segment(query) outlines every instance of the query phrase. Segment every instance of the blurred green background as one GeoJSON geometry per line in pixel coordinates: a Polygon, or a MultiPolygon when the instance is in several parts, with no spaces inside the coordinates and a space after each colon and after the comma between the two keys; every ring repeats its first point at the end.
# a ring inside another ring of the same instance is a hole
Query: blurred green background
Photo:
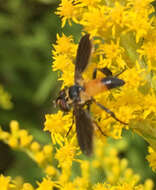
{"type": "MultiPolygon", "coordinates": [[[[4,130],[9,130],[9,122],[12,120],[17,120],[20,124],[21,128],[25,128],[39,141],[44,144],[50,142],[50,136],[46,133],[42,131],[44,123],[45,114],[55,112],[52,102],[56,97],[58,93],[60,85],[57,81],[57,73],[52,72],[51,65],[52,59],[51,55],[52,45],[56,40],[56,33],[60,34],[63,32],[67,35],[73,34],[78,41],[80,35],[81,27],[73,24],[72,28],[67,25],[61,30],[61,25],[60,18],[54,14],[58,5],[59,1],[55,0],[29,0],[25,1],[17,0],[1,0],[0,7],[0,82],[4,87],[4,89],[12,95],[13,108],[10,110],[5,110],[0,107],[0,124],[4,130]]],[[[16,176],[18,175],[23,177],[25,181],[29,181],[33,184],[43,176],[42,172],[32,160],[25,154],[17,151],[13,152],[7,146],[0,142],[0,173],[7,175],[16,176]]],[[[133,167],[134,171],[141,175],[143,180],[147,178],[156,178],[149,167],[145,157],[147,154],[147,145],[142,138],[134,134],[125,131],[124,138],[126,142],[126,146],[121,146],[121,141],[112,141],[112,143],[116,145],[120,151],[120,157],[127,157],[129,160],[129,167],[133,167]]]]}

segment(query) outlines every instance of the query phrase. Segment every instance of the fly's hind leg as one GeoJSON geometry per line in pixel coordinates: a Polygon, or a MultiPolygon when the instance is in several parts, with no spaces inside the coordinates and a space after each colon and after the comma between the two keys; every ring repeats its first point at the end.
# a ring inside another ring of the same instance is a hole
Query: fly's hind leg
{"type": "Polygon", "coordinates": [[[122,124],[127,125],[129,124],[127,123],[122,121],[116,117],[115,113],[109,110],[109,109],[97,102],[96,101],[95,99],[92,99],[95,104],[105,111],[109,114],[110,114],[110,116],[114,118],[114,119],[122,124]]]}
{"type": "Polygon", "coordinates": [[[105,138],[106,136],[96,121],[92,120],[94,121],[92,121],[101,133],[105,138]]]}
{"type": "Polygon", "coordinates": [[[108,78],[108,76],[112,76],[112,72],[106,67],[102,68],[101,69],[99,68],[95,68],[93,72],[92,78],[95,79],[96,79],[97,73],[97,71],[99,71],[106,75],[108,78]]]}
{"type": "MultiPolygon", "coordinates": [[[[96,121],[91,118],[91,119],[94,124],[98,129],[101,133],[102,135],[106,137],[106,136],[96,121]]],[[[86,105],[88,107],[86,108],[89,113],[90,111],[90,107],[92,103],[92,100],[87,101],[84,105],[86,105]]]]}

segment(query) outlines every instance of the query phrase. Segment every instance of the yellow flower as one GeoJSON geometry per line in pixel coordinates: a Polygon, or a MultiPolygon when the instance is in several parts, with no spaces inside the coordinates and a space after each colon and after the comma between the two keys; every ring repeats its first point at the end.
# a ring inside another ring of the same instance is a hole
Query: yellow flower
{"type": "Polygon", "coordinates": [[[11,183],[11,177],[6,177],[2,175],[0,175],[0,188],[4,190],[8,190],[12,188],[15,188],[15,185],[11,183]]]}
{"type": "Polygon", "coordinates": [[[128,168],[125,170],[124,176],[126,180],[123,181],[126,181],[133,186],[138,183],[139,179],[140,181],[140,176],[136,174],[134,174],[132,169],[128,168]]]}
{"type": "MultiPolygon", "coordinates": [[[[121,28],[124,27],[125,23],[126,11],[126,6],[124,6],[118,2],[116,1],[114,5],[110,11],[110,15],[109,13],[110,18],[110,22],[115,23],[113,24],[118,26],[117,27],[119,27],[120,25],[121,28]]],[[[114,28],[115,26],[113,26],[113,27],[114,28]]]]}
{"type": "Polygon", "coordinates": [[[153,171],[156,171],[156,153],[150,146],[148,150],[149,154],[147,157],[146,157],[149,163],[149,164],[153,171]]]}
{"type": "Polygon", "coordinates": [[[33,152],[36,152],[40,150],[40,148],[41,148],[39,143],[37,142],[32,142],[31,146],[30,147],[33,152]]]}
{"type": "Polygon", "coordinates": [[[53,181],[49,178],[44,178],[42,182],[38,183],[40,182],[36,183],[38,184],[38,188],[37,186],[36,190],[53,190],[55,186],[56,188],[58,185],[53,181]]]}
{"type": "Polygon", "coordinates": [[[87,181],[89,181],[89,175],[90,171],[89,173],[90,163],[87,161],[82,161],[81,163],[82,177],[87,181]]]}
{"type": "Polygon", "coordinates": [[[58,79],[62,81],[63,81],[62,88],[66,87],[64,86],[69,86],[73,85],[74,81],[73,67],[73,66],[69,68],[71,69],[65,70],[62,74],[62,76],[58,79]]]}
{"type": "Polygon", "coordinates": [[[14,137],[10,137],[8,141],[8,145],[12,147],[13,148],[17,148],[18,146],[18,139],[14,137]]]}
{"type": "Polygon", "coordinates": [[[33,139],[33,136],[32,135],[28,135],[28,132],[25,130],[20,130],[19,135],[20,142],[20,146],[24,147],[29,146],[33,139]]]}
{"type": "Polygon", "coordinates": [[[111,190],[111,188],[109,184],[107,187],[103,184],[97,183],[98,184],[94,185],[93,190],[108,190],[108,188],[111,190]]]}
{"type": "MultiPolygon", "coordinates": [[[[137,185],[141,176],[135,174],[131,168],[127,168],[128,164],[127,159],[120,159],[118,156],[118,151],[110,145],[103,142],[97,139],[95,142],[95,156],[91,158],[94,160],[92,162],[83,160],[79,160],[75,157],[77,149],[75,145],[75,135],[69,142],[67,138],[64,139],[64,144],[60,145],[60,148],[56,150],[56,154],[54,151],[54,157],[59,164],[57,165],[62,168],[58,169],[52,164],[50,156],[53,150],[52,145],[46,145],[42,147],[35,141],[28,147],[22,148],[22,151],[29,152],[29,156],[34,159],[45,172],[49,177],[45,178],[40,182],[37,183],[38,187],[37,186],[36,190],[52,190],[56,188],[64,190],[69,188],[74,190],[78,189],[81,190],[93,188],[91,189],[96,190],[102,189],[107,190],[115,190],[117,189],[122,190],[126,189],[135,190],[146,190],[152,190],[153,186],[153,183],[150,179],[146,180],[144,184],[137,185]],[[72,171],[73,173],[72,166],[74,160],[80,165],[81,177],[75,176],[71,182],[72,171]],[[91,178],[97,177],[98,174],[101,179],[101,174],[98,173],[99,169],[105,174],[104,183],[93,183],[91,178]],[[32,148],[33,152],[30,152],[32,148]]],[[[14,189],[29,190],[34,190],[34,187],[28,183],[24,183],[22,179],[20,178],[13,180],[9,177],[4,177],[2,174],[0,177],[0,187],[4,187],[4,190],[14,189]]],[[[152,166],[154,170],[154,161],[156,160],[154,157],[154,151],[150,148],[150,154],[147,159],[151,162],[151,166],[152,166]]],[[[18,127],[18,133],[14,133],[19,134],[24,131],[18,127]]],[[[17,126],[18,122],[15,122],[13,126],[17,126]]],[[[16,132],[17,128],[13,127],[16,132]]],[[[17,148],[21,148],[21,146],[17,146],[17,148]]]]}
{"type": "MultiPolygon", "coordinates": [[[[88,189],[89,185],[89,180],[84,177],[76,177],[74,181],[73,180],[73,184],[74,184],[76,189],[78,189],[83,190],[88,189]]],[[[86,174],[89,175],[89,173],[86,174]]],[[[83,169],[82,170],[83,172],[83,169]]]]}
{"type": "Polygon", "coordinates": [[[144,11],[146,9],[151,9],[152,7],[151,2],[152,4],[153,0],[142,0],[144,1],[140,0],[127,0],[128,2],[128,6],[133,6],[133,9],[137,11],[144,11]]]}
{"type": "Polygon", "coordinates": [[[17,148],[19,144],[18,137],[19,139],[19,133],[20,129],[19,131],[19,125],[17,121],[13,120],[10,122],[10,126],[11,134],[8,140],[8,144],[13,148],[17,148]]]}
{"type": "Polygon", "coordinates": [[[63,54],[67,54],[69,56],[73,56],[74,53],[75,55],[76,49],[77,46],[73,43],[73,38],[72,36],[68,36],[68,37],[64,34],[62,34],[61,38],[57,33],[57,38],[56,45],[53,45],[54,49],[54,51],[52,51],[52,54],[56,56],[56,55],[63,54]]]}
{"type": "Polygon", "coordinates": [[[33,186],[32,185],[28,183],[24,183],[22,189],[20,190],[34,190],[33,186]]]}
{"type": "Polygon", "coordinates": [[[140,51],[138,50],[139,53],[141,53],[141,55],[146,55],[148,59],[152,60],[156,60],[156,55],[155,54],[156,48],[155,44],[151,41],[148,42],[143,44],[143,46],[142,46],[140,51]]]}
{"type": "Polygon", "coordinates": [[[59,70],[65,71],[63,70],[66,68],[68,68],[73,64],[72,61],[67,55],[63,54],[58,54],[58,55],[54,57],[54,59],[53,66],[52,66],[54,71],[59,70]]]}
{"type": "Polygon", "coordinates": [[[73,38],[70,36],[68,37],[63,34],[61,38],[58,34],[57,36],[57,40],[56,45],[53,45],[54,49],[54,51],[52,51],[54,61],[52,67],[54,71],[61,70],[62,72],[63,73],[59,76],[59,80],[62,80],[63,82],[63,83],[62,87],[70,85],[74,84],[73,83],[74,77],[73,73],[74,69],[73,59],[76,52],[76,46],[78,46],[73,43],[73,38]]]}
{"type": "Polygon", "coordinates": [[[77,21],[76,20],[76,18],[79,11],[80,5],[79,6],[79,1],[78,1],[74,3],[73,0],[62,0],[58,8],[57,7],[57,11],[56,14],[60,15],[62,18],[62,27],[64,26],[67,20],[68,20],[70,25],[71,25],[71,20],[77,21]]]}
{"type": "Polygon", "coordinates": [[[12,102],[11,101],[11,95],[5,91],[4,90],[4,89],[2,85],[0,85],[0,107],[2,107],[4,109],[8,110],[12,108],[13,106],[12,102]]]}
{"type": "Polygon", "coordinates": [[[62,186],[61,189],[62,190],[70,190],[68,189],[72,190],[76,190],[75,185],[71,182],[64,184],[63,188],[62,186]]]}
{"type": "Polygon", "coordinates": [[[138,43],[140,39],[148,34],[148,32],[151,28],[152,23],[152,19],[149,19],[149,12],[146,10],[143,11],[145,12],[139,12],[129,11],[128,13],[127,20],[127,24],[126,24],[128,28],[128,31],[132,31],[135,32],[136,36],[136,42],[138,43]]]}
{"type": "Polygon", "coordinates": [[[46,174],[50,176],[55,176],[57,174],[57,170],[53,167],[54,166],[48,165],[45,170],[46,174]]]}
{"type": "Polygon", "coordinates": [[[53,147],[50,145],[45,145],[43,148],[43,152],[47,155],[51,155],[52,153],[53,147]]]}
{"type": "Polygon", "coordinates": [[[64,139],[62,139],[62,135],[64,136],[66,135],[68,130],[72,123],[72,119],[70,114],[66,115],[62,114],[64,113],[60,111],[56,114],[48,114],[45,116],[46,118],[44,131],[50,131],[51,133],[52,139],[54,143],[59,142],[57,143],[62,143],[60,142],[64,139]]]}
{"type": "Polygon", "coordinates": [[[81,5],[88,6],[96,6],[99,2],[100,4],[101,0],[81,0],[79,1],[83,4],[81,5]]]}
{"type": "Polygon", "coordinates": [[[96,36],[102,34],[106,32],[110,26],[110,23],[108,21],[109,17],[108,16],[108,12],[109,8],[105,6],[99,6],[98,8],[92,7],[88,7],[88,11],[84,12],[82,20],[80,21],[81,22],[79,23],[83,25],[85,30],[90,34],[92,35],[90,36],[96,36]]]}
{"type": "MultiPolygon", "coordinates": [[[[33,141],[33,137],[25,130],[20,129],[17,121],[10,122],[10,132],[6,132],[0,129],[0,138],[11,147],[24,151],[37,163],[48,177],[37,183],[38,187],[35,190],[51,190],[55,189],[66,190],[84,190],[88,189],[97,190],[152,190],[154,183],[150,180],[146,180],[144,184],[138,184],[141,177],[128,167],[128,163],[127,159],[120,159],[118,150],[111,144],[107,144],[107,137],[113,137],[115,140],[121,138],[122,130],[124,128],[128,130],[130,128],[149,142],[152,148],[149,148],[149,154],[147,158],[153,170],[156,170],[156,124],[155,120],[156,114],[156,97],[155,93],[156,87],[155,77],[156,65],[155,47],[156,39],[155,25],[156,19],[150,15],[155,11],[151,4],[154,0],[129,0],[123,1],[114,0],[110,1],[94,0],[61,0],[57,13],[62,19],[62,26],[64,26],[67,20],[72,25],[72,21],[80,24],[82,28],[82,32],[90,34],[94,48],[91,63],[83,75],[86,81],[91,80],[93,71],[95,67],[100,68],[107,67],[112,70],[113,76],[117,76],[125,81],[125,86],[102,93],[94,97],[100,103],[114,112],[119,119],[130,124],[125,126],[118,122],[107,113],[96,106],[95,104],[91,105],[90,113],[92,117],[98,124],[106,136],[102,136],[97,127],[94,125],[95,137],[95,154],[88,160],[79,160],[76,156],[81,155],[77,145],[75,129],[75,123],[69,135],[65,137],[73,122],[74,117],[72,111],[68,113],[64,113],[60,111],[54,114],[47,114],[46,118],[44,131],[49,131],[54,145],[40,145],[37,141],[33,141]],[[81,173],[81,178],[72,167],[74,160],[81,173]],[[118,73],[126,66],[126,71],[119,76],[118,73]],[[105,183],[99,183],[95,182],[98,178],[105,183]],[[104,172],[104,176],[100,175],[104,172]]],[[[59,80],[62,80],[62,87],[73,85],[74,83],[75,58],[78,45],[74,43],[74,37],[62,34],[61,36],[57,35],[57,41],[52,52],[54,61],[52,67],[54,71],[59,71],[59,80]]],[[[0,179],[0,188],[4,188],[4,190],[17,189],[10,177],[5,177],[1,174],[0,179]]],[[[33,190],[34,188],[28,183],[22,181],[18,189],[25,190],[33,190]]],[[[98,71],[98,78],[107,77],[98,71]]],[[[126,146],[122,140],[122,146],[126,146]]]]}
{"type": "Polygon", "coordinates": [[[62,186],[68,187],[68,184],[73,184],[69,182],[69,179],[71,175],[71,166],[67,165],[66,166],[65,165],[63,169],[62,167],[61,174],[60,176],[59,174],[59,182],[61,185],[62,186]]]}
{"type": "Polygon", "coordinates": [[[66,141],[65,140],[65,145],[63,145],[58,149],[57,150],[55,157],[59,162],[59,167],[64,167],[62,168],[66,167],[64,168],[68,167],[71,167],[73,159],[74,160],[75,160],[74,157],[76,153],[77,148],[71,143],[69,143],[66,141]]]}
{"type": "Polygon", "coordinates": [[[30,145],[32,141],[33,137],[30,135],[27,134],[29,133],[25,130],[21,130],[19,129],[19,125],[17,121],[13,120],[10,123],[10,129],[11,133],[10,134],[2,131],[1,134],[1,136],[5,137],[7,139],[4,139],[6,143],[7,143],[13,148],[26,147],[30,145]]]}
{"type": "MultiPolygon", "coordinates": [[[[121,57],[124,52],[124,50],[121,46],[120,48],[119,42],[119,38],[115,44],[112,40],[110,44],[106,43],[99,45],[99,47],[98,52],[99,50],[102,55],[102,53],[106,55],[104,56],[107,58],[104,58],[108,60],[106,61],[109,61],[108,67],[112,67],[113,66],[109,64],[112,64],[113,61],[117,61],[117,59],[121,58],[121,57]]],[[[105,67],[105,65],[102,66],[105,67]]],[[[111,69],[112,71],[114,70],[112,69],[111,69]]]]}
{"type": "Polygon", "coordinates": [[[145,182],[144,187],[145,185],[145,190],[149,190],[153,189],[154,185],[153,181],[151,179],[147,179],[145,182]]]}
{"type": "Polygon", "coordinates": [[[52,66],[54,71],[59,70],[63,71],[62,72],[62,75],[59,76],[59,80],[63,80],[63,86],[68,86],[73,84],[74,80],[74,73],[73,75],[74,69],[74,65],[72,61],[67,55],[63,54],[60,54],[54,57],[54,61],[52,66]]]}
{"type": "Polygon", "coordinates": [[[149,33],[145,36],[144,41],[144,43],[142,43],[140,48],[136,51],[139,53],[140,60],[144,60],[144,58],[147,62],[149,72],[151,70],[156,70],[156,63],[155,65],[156,58],[155,53],[156,47],[155,43],[156,45],[156,32],[155,28],[151,28],[148,32],[149,33]]]}
{"type": "Polygon", "coordinates": [[[45,156],[43,152],[39,151],[41,152],[37,152],[35,155],[35,161],[40,165],[42,165],[45,160],[45,156]]]}
{"type": "Polygon", "coordinates": [[[10,128],[12,133],[17,133],[19,129],[19,124],[16,120],[12,120],[10,123],[10,128]]]}
{"type": "Polygon", "coordinates": [[[44,130],[47,131],[47,130],[54,133],[64,133],[65,131],[64,127],[67,122],[68,125],[69,116],[67,115],[63,116],[63,112],[60,111],[56,114],[46,115],[45,127],[44,130]],[[62,125],[63,124],[65,125],[62,125]]]}

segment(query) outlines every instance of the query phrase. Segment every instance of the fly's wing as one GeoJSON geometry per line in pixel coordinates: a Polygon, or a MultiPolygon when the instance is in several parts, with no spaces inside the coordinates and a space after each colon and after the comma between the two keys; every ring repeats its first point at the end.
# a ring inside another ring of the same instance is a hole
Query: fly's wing
{"type": "Polygon", "coordinates": [[[75,115],[76,129],[78,142],[81,149],[83,153],[87,155],[91,155],[93,148],[93,125],[91,119],[89,115],[86,111],[79,107],[74,109],[75,115]]]}
{"type": "Polygon", "coordinates": [[[78,82],[82,79],[81,74],[85,69],[88,64],[91,53],[92,48],[92,44],[90,39],[89,38],[89,34],[87,34],[83,36],[80,41],[78,46],[76,59],[75,64],[75,75],[74,80],[75,78],[75,83],[80,83],[78,82]]]}

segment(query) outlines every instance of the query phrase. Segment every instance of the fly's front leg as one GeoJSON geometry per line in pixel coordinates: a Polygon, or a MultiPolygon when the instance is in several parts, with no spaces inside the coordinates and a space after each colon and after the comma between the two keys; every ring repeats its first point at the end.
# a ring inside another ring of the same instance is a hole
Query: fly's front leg
{"type": "Polygon", "coordinates": [[[74,110],[73,113],[72,123],[66,135],[66,138],[68,136],[73,126],[74,122],[74,110]]]}
{"type": "Polygon", "coordinates": [[[85,102],[83,106],[87,105],[86,106],[88,107],[86,108],[89,113],[90,111],[90,107],[92,103],[92,100],[87,100],[89,101],[85,102]]]}
{"type": "Polygon", "coordinates": [[[108,78],[108,76],[112,76],[112,72],[106,67],[102,68],[101,69],[99,68],[95,68],[93,72],[92,78],[95,79],[96,79],[97,73],[97,71],[99,71],[106,75],[108,78]]]}

